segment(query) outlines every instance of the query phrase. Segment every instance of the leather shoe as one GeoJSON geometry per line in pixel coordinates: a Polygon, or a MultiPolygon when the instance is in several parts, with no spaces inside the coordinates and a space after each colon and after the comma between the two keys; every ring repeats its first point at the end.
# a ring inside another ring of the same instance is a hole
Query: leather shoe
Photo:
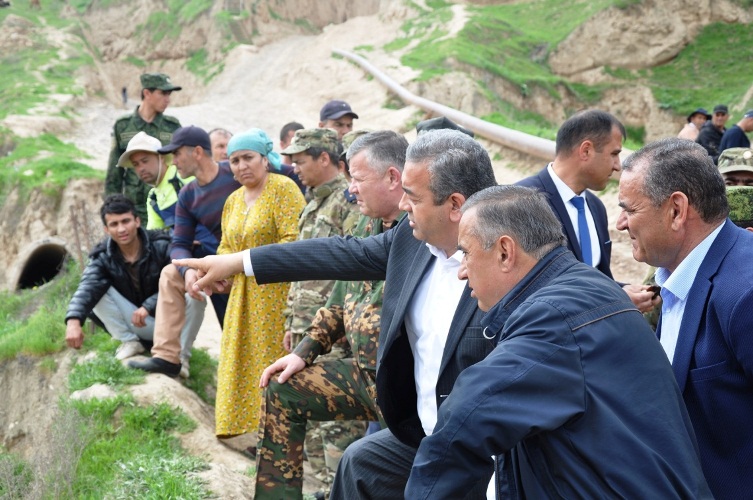
{"type": "Polygon", "coordinates": [[[179,375],[181,368],[181,364],[172,363],[160,358],[153,357],[142,361],[133,360],[128,362],[129,367],[138,369],[152,373],[159,373],[167,375],[171,377],[176,377],[179,375]]]}

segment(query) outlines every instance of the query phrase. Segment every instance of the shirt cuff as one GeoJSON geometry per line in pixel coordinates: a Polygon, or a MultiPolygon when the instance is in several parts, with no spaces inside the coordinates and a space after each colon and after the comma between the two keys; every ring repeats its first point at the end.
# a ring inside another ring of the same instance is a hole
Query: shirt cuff
{"type": "Polygon", "coordinates": [[[246,276],[254,276],[253,268],[252,266],[250,254],[250,250],[247,250],[243,252],[243,260],[244,272],[246,276]]]}

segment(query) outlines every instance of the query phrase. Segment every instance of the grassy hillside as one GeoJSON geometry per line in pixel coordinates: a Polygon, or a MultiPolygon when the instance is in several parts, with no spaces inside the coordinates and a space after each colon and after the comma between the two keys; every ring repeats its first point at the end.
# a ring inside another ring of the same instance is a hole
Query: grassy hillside
{"type": "MultiPolygon", "coordinates": [[[[640,2],[633,0],[598,0],[571,2],[552,0],[532,0],[488,6],[466,6],[470,16],[463,29],[454,37],[443,39],[447,31],[436,26],[445,26],[453,16],[451,3],[444,0],[426,1],[427,8],[412,4],[423,14],[404,23],[400,35],[383,49],[390,51],[400,50],[414,44],[401,58],[402,63],[421,71],[420,79],[427,80],[439,74],[469,66],[479,69],[494,78],[502,78],[515,85],[524,96],[537,86],[558,101],[562,89],[572,93],[585,107],[596,102],[609,87],[643,84],[650,88],[661,107],[681,116],[700,105],[710,107],[718,103],[737,103],[742,100],[752,83],[749,71],[744,70],[753,60],[753,31],[749,25],[716,23],[709,25],[673,60],[661,66],[634,71],[617,68],[604,68],[616,81],[610,84],[588,85],[572,82],[551,72],[546,59],[565,38],[584,22],[599,12],[609,7],[624,8],[640,2]]],[[[482,118],[499,124],[548,138],[554,138],[557,126],[548,117],[513,107],[500,96],[488,91],[487,96],[500,110],[482,118]]],[[[640,131],[633,131],[634,147],[641,144],[640,131]]],[[[738,0],[744,8],[753,4],[752,0],[738,0]]],[[[744,108],[753,107],[753,101],[747,101],[744,108]]]]}

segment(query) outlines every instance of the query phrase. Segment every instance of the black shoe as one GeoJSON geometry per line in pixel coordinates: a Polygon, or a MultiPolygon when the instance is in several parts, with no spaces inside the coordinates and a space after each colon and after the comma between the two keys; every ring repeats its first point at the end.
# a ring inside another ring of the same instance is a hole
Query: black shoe
{"type": "Polygon", "coordinates": [[[164,374],[172,377],[176,377],[179,375],[181,368],[181,363],[176,364],[169,362],[160,358],[153,357],[142,361],[133,360],[128,362],[128,367],[139,369],[147,372],[164,374]]]}

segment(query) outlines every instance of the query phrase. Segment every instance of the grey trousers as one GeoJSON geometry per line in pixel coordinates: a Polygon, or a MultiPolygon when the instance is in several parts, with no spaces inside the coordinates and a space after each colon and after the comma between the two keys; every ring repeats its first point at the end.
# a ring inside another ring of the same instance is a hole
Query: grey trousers
{"type": "MultiPolygon", "coordinates": [[[[123,296],[114,287],[110,287],[106,293],[94,307],[93,311],[102,322],[113,338],[122,342],[144,340],[153,341],[155,321],[154,316],[147,316],[145,327],[136,327],[131,322],[132,314],[138,307],[123,296]]],[[[186,293],[186,321],[181,333],[181,359],[190,359],[191,349],[203,320],[205,303],[194,300],[186,293]]]]}

